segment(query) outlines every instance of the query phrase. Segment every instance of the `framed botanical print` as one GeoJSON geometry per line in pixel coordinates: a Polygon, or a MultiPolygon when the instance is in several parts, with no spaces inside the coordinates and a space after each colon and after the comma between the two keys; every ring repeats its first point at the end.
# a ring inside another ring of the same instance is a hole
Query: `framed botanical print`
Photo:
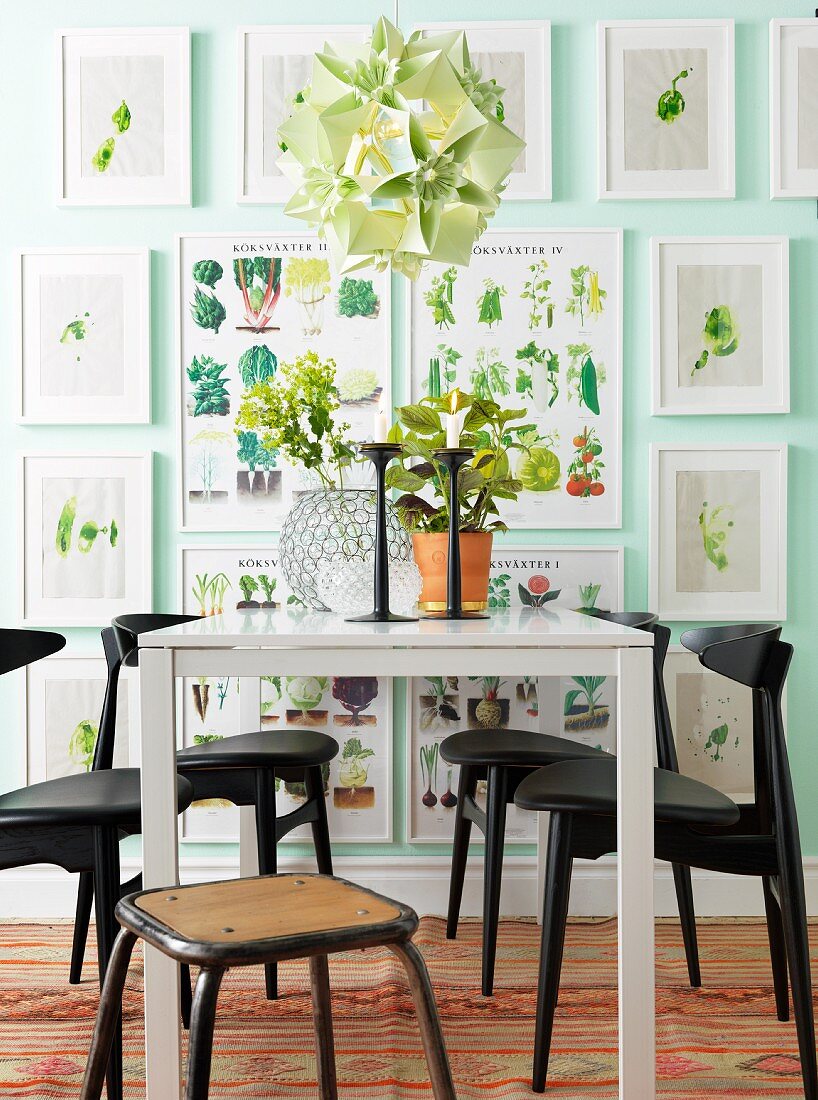
{"type": "Polygon", "coordinates": [[[429,264],[410,288],[407,326],[410,348],[409,400],[416,402],[429,395],[444,396],[456,387],[508,409],[523,410],[524,415],[514,422],[515,447],[509,452],[512,471],[523,486],[516,501],[500,501],[501,519],[514,529],[609,528],[621,526],[621,434],[622,232],[617,229],[529,229],[488,229],[474,245],[468,268],[429,264]]]}
{"type": "Polygon", "coordinates": [[[598,133],[599,199],[706,199],[735,197],[734,107],[734,25],[732,19],[694,20],[606,21],[598,23],[599,118],[598,133]]]}
{"type": "Polygon", "coordinates": [[[21,617],[26,624],[52,626],[103,626],[118,614],[151,609],[151,552],[152,548],[151,499],[151,454],[102,453],[96,454],[23,454],[19,462],[20,510],[21,617]]]}
{"type": "MultiPolygon", "coordinates": [[[[351,425],[350,437],[357,440],[371,438],[373,415],[381,402],[391,409],[390,384],[390,282],[388,274],[369,270],[340,278],[331,271],[327,245],[313,232],[284,231],[275,233],[191,234],[178,238],[177,295],[177,359],[179,406],[180,527],[190,531],[276,531],[300,492],[320,487],[315,473],[284,461],[277,451],[264,449],[256,431],[235,432],[236,419],[243,395],[254,384],[275,377],[280,362],[290,363],[310,352],[335,361],[342,419],[351,425]]],[[[370,472],[357,464],[351,473],[352,487],[365,487],[370,472]]]]}
{"type": "Polygon", "coordinates": [[[649,568],[649,604],[661,618],[672,620],[783,620],[786,616],[787,446],[774,444],[730,445],[693,444],[653,444],[651,461],[651,538],[649,568]]]}
{"type": "Polygon", "coordinates": [[[238,114],[237,123],[237,201],[241,203],[267,204],[287,202],[292,193],[292,187],[276,166],[282,151],[277,135],[278,127],[290,116],[295,96],[311,81],[314,55],[322,50],[327,41],[358,43],[365,41],[371,32],[369,25],[347,25],[340,26],[302,26],[280,25],[242,26],[237,29],[238,114]]]}
{"type": "Polygon", "coordinates": [[[142,248],[26,249],[16,255],[18,387],[18,419],[23,423],[109,423],[147,423],[150,419],[150,251],[142,248]]]}
{"type": "Polygon", "coordinates": [[[56,37],[59,106],[57,144],[57,202],[61,205],[189,205],[191,201],[190,36],[189,27],[118,28],[58,30],[56,37]]]}
{"type": "Polygon", "coordinates": [[[527,142],[512,170],[502,201],[517,199],[550,201],[552,196],[551,75],[551,26],[548,20],[424,23],[416,27],[426,37],[442,32],[461,30],[466,33],[472,65],[481,73],[482,82],[494,80],[503,91],[496,107],[498,117],[527,142]]]}
{"type": "Polygon", "coordinates": [[[624,548],[620,546],[559,546],[536,543],[529,545],[507,545],[495,535],[491,556],[489,579],[489,607],[493,609],[524,607],[546,611],[551,602],[578,610],[620,610],[624,602],[624,548]]]}
{"type": "Polygon", "coordinates": [[[786,237],[682,238],[653,238],[651,242],[653,379],[653,415],[782,413],[789,412],[789,243],[786,237]]]}
{"type": "MultiPolygon", "coordinates": [[[[26,667],[27,782],[31,784],[89,771],[92,765],[107,683],[107,666],[104,657],[78,656],[62,652],[26,667]]],[[[113,767],[126,767],[138,758],[138,693],[136,679],[127,668],[121,671],[117,699],[116,731],[113,767]]]]}
{"type": "Polygon", "coordinates": [[[770,25],[770,90],[771,198],[818,198],[818,128],[815,121],[818,116],[818,22],[813,18],[796,19],[772,19],[770,25]]]}
{"type": "MultiPolygon", "coordinates": [[[[392,837],[392,681],[386,677],[279,676],[271,666],[270,675],[260,678],[203,677],[183,683],[178,714],[182,745],[189,746],[200,740],[215,739],[242,731],[239,692],[251,691],[256,699],[254,729],[269,730],[271,737],[279,730],[317,729],[338,740],[340,753],[323,769],[331,836],[346,843],[389,841],[392,837]]],[[[179,604],[187,614],[213,615],[232,608],[251,618],[268,615],[276,608],[294,601],[280,573],[277,548],[268,543],[257,545],[182,546],[179,550],[179,604]]],[[[194,803],[184,816],[183,838],[192,841],[235,841],[238,837],[238,808],[219,799],[194,803]]],[[[276,795],[279,816],[299,807],[305,796],[303,783],[279,780],[276,795]]],[[[307,826],[294,831],[286,840],[303,841],[311,835],[307,826]]]]}

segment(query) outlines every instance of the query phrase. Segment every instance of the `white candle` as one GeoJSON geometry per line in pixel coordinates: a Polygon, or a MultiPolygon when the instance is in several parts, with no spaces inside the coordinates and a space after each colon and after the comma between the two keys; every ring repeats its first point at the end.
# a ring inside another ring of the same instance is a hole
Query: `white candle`
{"type": "Polygon", "coordinates": [[[373,413],[373,442],[379,443],[387,441],[388,427],[387,416],[382,401],[373,413]]]}
{"type": "Polygon", "coordinates": [[[455,411],[456,401],[456,396],[453,390],[450,402],[450,411],[447,415],[446,426],[446,446],[451,449],[458,448],[460,443],[460,434],[461,420],[459,412],[455,411]]]}

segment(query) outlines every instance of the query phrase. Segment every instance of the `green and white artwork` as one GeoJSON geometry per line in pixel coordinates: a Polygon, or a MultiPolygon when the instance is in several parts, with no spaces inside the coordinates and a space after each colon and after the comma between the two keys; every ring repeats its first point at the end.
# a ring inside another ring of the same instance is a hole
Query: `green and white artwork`
{"type": "MultiPolygon", "coordinates": [[[[269,730],[271,738],[280,730],[316,729],[336,739],[340,747],[338,756],[325,769],[325,786],[331,835],[348,843],[391,839],[392,764],[392,723],[391,680],[382,677],[336,677],[319,670],[316,675],[284,676],[272,672],[268,676],[240,681],[234,678],[205,677],[184,682],[181,710],[184,742],[188,746],[198,739],[228,736],[245,728],[269,730]],[[241,690],[253,693],[249,709],[242,711],[241,690]]],[[[185,547],[180,550],[179,576],[181,605],[186,613],[209,616],[227,610],[239,610],[253,623],[281,606],[298,607],[298,601],[288,590],[280,572],[277,549],[269,544],[258,546],[185,547]]],[[[235,840],[238,836],[238,810],[233,806],[210,799],[207,804],[195,804],[186,812],[183,833],[185,839],[235,840]]],[[[302,803],[306,793],[301,782],[283,781],[277,784],[277,813],[282,816],[302,803]]],[[[310,838],[309,826],[296,830],[289,839],[304,840],[310,838]]]]}
{"type": "Polygon", "coordinates": [[[763,298],[763,268],[758,265],[683,265],[678,268],[678,358],[680,386],[760,386],[763,381],[764,321],[763,298]]]}
{"type": "Polygon", "coordinates": [[[702,667],[696,655],[679,647],[673,647],[666,657],[665,680],[670,717],[675,737],[680,770],[683,774],[711,785],[740,801],[753,800],[753,779],[752,694],[750,690],[702,667]]]}
{"type": "Polygon", "coordinates": [[[814,198],[818,191],[818,134],[815,123],[818,106],[818,26],[814,18],[770,20],[771,182],[771,198],[814,198]]]}
{"type": "MultiPolygon", "coordinates": [[[[389,406],[390,303],[388,277],[373,271],[338,278],[331,272],[327,247],[315,234],[284,234],[185,236],[179,242],[180,401],[182,445],[182,526],[187,530],[268,530],[277,528],[299,492],[318,487],[318,481],[262,446],[255,431],[235,432],[235,418],[244,392],[256,383],[274,382],[280,365],[310,351],[335,360],[342,418],[349,424],[352,441],[370,439],[380,401],[389,406]]],[[[349,473],[350,484],[366,484],[371,472],[356,464],[349,473]]]]}
{"type": "Polygon", "coordinates": [[[524,409],[526,416],[513,430],[512,468],[523,487],[518,500],[501,506],[501,518],[514,528],[613,527],[619,524],[621,485],[620,461],[621,347],[621,233],[616,230],[488,230],[475,245],[469,268],[429,265],[411,289],[411,400],[444,395],[456,387],[506,408],[524,409]]]}
{"type": "Polygon", "coordinates": [[[699,620],[720,619],[761,621],[786,618],[786,519],[787,447],[774,444],[742,445],[657,444],[653,447],[651,474],[652,488],[649,605],[663,619],[699,620]]]}
{"type": "Polygon", "coordinates": [[[689,170],[707,169],[709,153],[708,132],[708,54],[706,49],[625,49],[624,54],[624,157],[626,171],[689,170]]]}
{"type": "MultiPolygon", "coordinates": [[[[26,671],[27,783],[35,783],[90,771],[97,741],[107,680],[107,668],[104,658],[66,655],[62,653],[29,666],[26,671]]],[[[136,685],[130,674],[123,670],[117,697],[117,730],[114,745],[114,767],[127,767],[130,759],[130,741],[138,735],[136,685]]]]}
{"type": "Polygon", "coordinates": [[[160,55],[127,56],[110,55],[106,56],[84,56],[80,63],[81,97],[81,163],[83,176],[95,176],[102,173],[127,177],[156,177],[164,174],[164,58],[160,55]]]}

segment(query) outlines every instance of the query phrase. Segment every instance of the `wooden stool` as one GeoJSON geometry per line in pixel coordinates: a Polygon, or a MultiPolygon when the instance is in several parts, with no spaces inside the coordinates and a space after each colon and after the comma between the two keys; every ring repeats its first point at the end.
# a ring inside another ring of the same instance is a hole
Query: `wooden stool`
{"type": "Polygon", "coordinates": [[[186,1100],[206,1100],[208,1095],[216,1005],[222,977],[232,967],[266,964],[308,956],[316,1043],[319,1091],[322,1100],[336,1100],[337,1090],[327,954],[385,945],[400,958],[408,976],[435,1100],[456,1100],[433,992],[423,958],[411,940],[419,921],[413,909],[332,876],[283,874],[134,893],[120,901],[115,912],[122,927],[114,946],[104,984],[80,1100],[99,1100],[114,1032],[121,1010],[122,993],[133,948],[139,937],[178,962],[201,967],[194,995],[190,1033],[186,1100]]]}

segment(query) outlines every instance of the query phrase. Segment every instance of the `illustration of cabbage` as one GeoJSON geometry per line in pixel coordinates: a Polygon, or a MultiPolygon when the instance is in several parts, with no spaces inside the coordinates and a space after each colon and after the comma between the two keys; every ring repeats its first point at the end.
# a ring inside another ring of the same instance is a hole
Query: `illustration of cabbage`
{"type": "Polygon", "coordinates": [[[305,716],[319,705],[328,684],[328,677],[302,676],[287,676],[286,681],[286,687],[287,693],[295,708],[301,711],[305,716]]]}
{"type": "Polygon", "coordinates": [[[659,98],[657,108],[657,116],[667,124],[671,124],[683,114],[686,106],[685,99],[677,87],[678,81],[687,78],[693,67],[680,71],[671,83],[671,88],[664,91],[659,98]]]}
{"type": "Polygon", "coordinates": [[[213,288],[223,275],[223,266],[215,260],[204,259],[194,263],[192,269],[192,275],[195,282],[213,288]]]}
{"type": "Polygon", "coordinates": [[[343,403],[363,401],[372,397],[378,389],[380,384],[377,372],[373,369],[364,367],[351,367],[338,377],[337,384],[338,399],[343,403]]]}
{"type": "Polygon", "coordinates": [[[532,492],[545,492],[556,488],[560,475],[561,469],[559,459],[555,452],[544,446],[532,446],[520,461],[517,470],[517,477],[525,489],[532,492]]]}
{"type": "Polygon", "coordinates": [[[696,362],[691,373],[691,378],[698,371],[703,369],[707,364],[711,354],[717,357],[726,357],[732,355],[739,347],[739,332],[737,324],[729,306],[725,305],[720,305],[715,307],[707,314],[702,336],[705,346],[700,357],[696,362]]]}

